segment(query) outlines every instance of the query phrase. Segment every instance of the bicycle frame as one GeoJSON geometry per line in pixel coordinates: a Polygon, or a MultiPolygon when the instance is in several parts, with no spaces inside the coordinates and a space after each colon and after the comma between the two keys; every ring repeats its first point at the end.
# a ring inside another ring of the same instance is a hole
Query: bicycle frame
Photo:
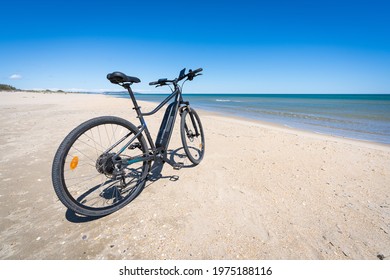
{"type": "MultiPolygon", "coordinates": [[[[150,147],[150,153],[146,155],[140,155],[124,162],[128,165],[136,162],[154,160],[159,158],[171,165],[175,167],[176,163],[167,158],[167,151],[171,137],[178,111],[179,111],[180,105],[185,104],[183,107],[189,108],[189,102],[184,102],[182,98],[182,93],[179,85],[175,85],[174,91],[154,109],[151,111],[146,113],[142,113],[132,90],[129,83],[123,86],[127,89],[134,106],[134,108],[140,121],[141,125],[137,134],[133,136],[131,140],[126,143],[113,158],[119,157],[122,152],[130,146],[132,142],[136,139],[143,133],[145,134],[150,147]],[[160,110],[164,105],[168,103],[171,99],[175,99],[167,108],[163,119],[161,123],[158,135],[155,143],[154,143],[144,118],[144,116],[149,116],[154,114],[160,110]]],[[[109,151],[131,135],[130,132],[106,151],[109,151]]]]}

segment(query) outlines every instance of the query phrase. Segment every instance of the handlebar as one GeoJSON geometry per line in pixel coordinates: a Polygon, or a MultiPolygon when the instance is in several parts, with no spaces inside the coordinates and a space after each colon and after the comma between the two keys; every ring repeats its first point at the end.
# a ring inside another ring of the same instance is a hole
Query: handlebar
{"type": "Polygon", "coordinates": [[[197,69],[193,71],[191,71],[195,74],[199,73],[200,72],[204,70],[201,68],[199,68],[197,69]]]}
{"type": "Polygon", "coordinates": [[[191,80],[189,81],[193,80],[194,77],[198,75],[202,75],[201,74],[197,74],[202,71],[204,70],[201,68],[199,68],[193,71],[190,68],[188,75],[187,73],[188,80],[191,80]]]}
{"type": "Polygon", "coordinates": [[[167,83],[177,83],[177,82],[186,78],[191,81],[196,76],[201,75],[203,74],[199,74],[199,73],[204,70],[201,68],[195,69],[197,70],[192,70],[190,69],[188,73],[184,75],[181,74],[184,73],[185,73],[185,68],[180,72],[180,76],[176,79],[172,80],[165,79],[167,78],[160,79],[157,81],[150,82],[149,85],[155,85],[160,86],[167,85],[167,83]]]}
{"type": "Polygon", "coordinates": [[[167,83],[168,82],[174,82],[165,78],[162,79],[157,80],[159,81],[150,82],[149,85],[162,85],[167,83]]]}
{"type": "MultiPolygon", "coordinates": [[[[190,69],[188,73],[181,77],[179,77],[178,81],[179,81],[185,78],[188,78],[188,80],[192,81],[194,77],[198,75],[202,75],[201,74],[197,74],[202,71],[204,70],[201,68],[199,68],[193,71],[190,69]]],[[[183,71],[184,70],[185,72],[185,69],[181,70],[183,71]]]]}

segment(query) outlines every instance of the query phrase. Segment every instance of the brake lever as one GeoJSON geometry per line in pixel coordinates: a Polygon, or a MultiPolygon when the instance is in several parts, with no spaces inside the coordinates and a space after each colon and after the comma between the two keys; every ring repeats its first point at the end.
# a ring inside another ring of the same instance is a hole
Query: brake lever
{"type": "Polygon", "coordinates": [[[193,74],[190,72],[189,74],[191,75],[188,75],[188,80],[192,81],[194,78],[195,77],[203,74],[199,73],[200,74],[193,74]]]}

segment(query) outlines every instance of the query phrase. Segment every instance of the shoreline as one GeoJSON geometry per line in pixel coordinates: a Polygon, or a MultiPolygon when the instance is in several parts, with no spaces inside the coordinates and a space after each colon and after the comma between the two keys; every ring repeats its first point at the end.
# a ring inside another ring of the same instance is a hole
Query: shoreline
{"type": "MultiPolygon", "coordinates": [[[[277,117],[273,119],[256,115],[255,113],[249,114],[245,112],[239,107],[236,108],[232,107],[218,107],[215,102],[213,103],[210,99],[212,105],[205,105],[203,100],[199,105],[196,98],[202,96],[213,96],[213,98],[219,94],[205,94],[207,95],[198,94],[191,94],[197,97],[194,98],[192,105],[199,109],[199,108],[210,113],[220,114],[232,118],[238,118],[267,123],[285,127],[302,131],[312,132],[318,134],[327,135],[344,139],[348,139],[366,142],[377,143],[383,145],[390,145],[390,139],[386,139],[372,131],[369,130],[357,132],[359,133],[354,132],[360,130],[345,130],[345,128],[329,126],[325,124],[313,124],[301,122],[293,119],[285,119],[283,120],[277,117]],[[209,107],[211,106],[217,106],[215,107],[209,107]]],[[[252,94],[255,96],[262,96],[276,98],[279,96],[287,97],[292,96],[310,96],[310,99],[314,98],[314,100],[319,99],[319,100],[332,95],[326,94],[322,95],[323,97],[318,98],[318,95],[308,94],[281,94],[277,95],[263,94],[252,94]]],[[[125,95],[113,95],[113,97],[127,99],[129,96],[125,95]]],[[[363,100],[367,98],[368,94],[363,94],[355,98],[360,101],[360,97],[363,96],[363,100]]],[[[146,98],[145,102],[151,102],[160,103],[155,100],[147,100],[150,98],[146,98]]],[[[342,96],[347,96],[338,94],[334,100],[338,100],[342,96]]],[[[164,100],[163,96],[167,96],[167,94],[161,94],[161,100],[164,100]]],[[[239,98],[241,95],[234,94],[235,98],[239,98]]],[[[363,121],[360,125],[369,125],[363,121]]],[[[386,94],[383,94],[387,99],[390,95],[386,94]]],[[[247,102],[245,101],[231,101],[236,103],[239,102],[247,102]]],[[[251,95],[248,94],[242,94],[247,97],[251,95]]],[[[153,94],[150,96],[155,96],[160,94],[153,94]]],[[[369,95],[372,96],[381,96],[379,95],[369,95]]],[[[283,102],[283,98],[279,101],[283,102]]],[[[347,120],[351,122],[355,120],[347,120]]],[[[227,102],[232,100],[226,100],[227,102]]],[[[189,97],[191,100],[191,95],[189,97]]],[[[143,101],[141,96],[141,101],[143,101]]]]}
{"type": "MultiPolygon", "coordinates": [[[[369,140],[361,139],[346,137],[324,133],[314,131],[307,129],[291,127],[286,124],[280,124],[280,123],[261,120],[254,118],[246,117],[227,113],[227,112],[218,111],[218,112],[205,109],[199,109],[195,108],[197,111],[206,113],[207,115],[211,115],[234,120],[240,120],[244,122],[251,123],[255,123],[268,128],[275,129],[279,129],[285,132],[296,133],[304,133],[308,135],[329,138],[329,140],[339,141],[343,141],[346,143],[351,143],[360,144],[368,147],[372,147],[376,146],[381,147],[386,150],[390,150],[390,144],[382,143],[369,140]]],[[[140,100],[139,102],[143,102],[157,106],[159,102],[145,101],[140,100]]],[[[104,95],[114,98],[121,98],[123,97],[104,95]]]]}
{"type": "Polygon", "coordinates": [[[277,130],[288,133],[293,134],[304,134],[310,137],[318,138],[322,138],[326,139],[330,141],[341,142],[369,147],[374,148],[376,147],[380,149],[389,150],[390,152],[390,144],[387,144],[368,140],[351,138],[334,135],[317,132],[288,126],[284,124],[282,124],[249,118],[239,116],[235,116],[227,114],[216,112],[212,112],[207,110],[201,109],[196,109],[197,111],[206,113],[206,114],[222,118],[226,118],[230,119],[234,121],[240,121],[247,124],[256,124],[262,127],[277,130]]]}

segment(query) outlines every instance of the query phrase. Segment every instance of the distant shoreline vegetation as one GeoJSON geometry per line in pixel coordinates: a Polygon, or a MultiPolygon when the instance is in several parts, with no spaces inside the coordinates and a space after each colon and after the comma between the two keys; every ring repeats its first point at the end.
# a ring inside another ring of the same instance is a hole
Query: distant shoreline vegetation
{"type": "Polygon", "coordinates": [[[0,90],[3,91],[16,91],[19,90],[14,87],[10,85],[2,84],[0,84],[0,90]]]}
{"type": "Polygon", "coordinates": [[[31,92],[39,92],[56,93],[68,93],[62,90],[48,90],[50,89],[42,90],[31,90],[27,89],[27,90],[18,89],[10,85],[4,84],[0,84],[0,91],[14,91],[31,92]]]}

